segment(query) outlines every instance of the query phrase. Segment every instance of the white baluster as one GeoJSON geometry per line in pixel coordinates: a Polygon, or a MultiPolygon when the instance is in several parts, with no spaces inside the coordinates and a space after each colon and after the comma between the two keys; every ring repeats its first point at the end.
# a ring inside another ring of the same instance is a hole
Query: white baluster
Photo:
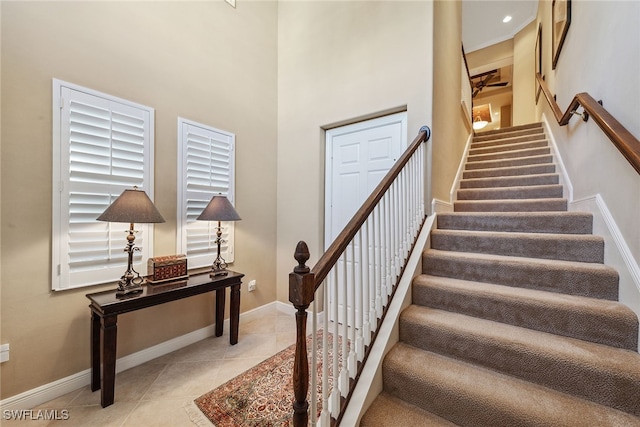
{"type": "Polygon", "coordinates": [[[311,368],[309,373],[311,381],[310,387],[311,413],[310,420],[312,424],[316,424],[317,420],[317,368],[318,364],[317,355],[318,344],[317,329],[317,300],[315,297],[312,303],[312,332],[311,355],[311,368]]]}
{"type": "Polygon", "coordinates": [[[340,395],[339,382],[338,380],[340,371],[339,368],[339,343],[338,339],[339,335],[338,330],[339,323],[338,318],[338,291],[339,287],[338,262],[331,271],[332,277],[332,288],[335,302],[332,307],[333,320],[332,331],[333,336],[332,355],[333,386],[330,398],[329,409],[333,418],[337,418],[340,410],[340,395]]]}
{"type": "Polygon", "coordinates": [[[347,259],[347,254],[345,251],[342,255],[341,260],[343,266],[342,273],[342,279],[340,284],[342,299],[342,326],[340,334],[342,338],[342,359],[343,361],[339,379],[340,379],[339,387],[342,396],[346,397],[348,393],[349,383],[349,377],[347,361],[348,355],[348,314],[347,310],[348,306],[347,293],[348,280],[347,259]]]}
{"type": "Polygon", "coordinates": [[[322,427],[327,427],[330,425],[329,398],[329,370],[328,347],[328,339],[329,333],[328,329],[329,325],[329,299],[328,295],[329,293],[328,284],[330,281],[328,277],[324,283],[322,288],[323,294],[323,325],[322,348],[322,409],[318,421],[317,426],[322,427]]]}

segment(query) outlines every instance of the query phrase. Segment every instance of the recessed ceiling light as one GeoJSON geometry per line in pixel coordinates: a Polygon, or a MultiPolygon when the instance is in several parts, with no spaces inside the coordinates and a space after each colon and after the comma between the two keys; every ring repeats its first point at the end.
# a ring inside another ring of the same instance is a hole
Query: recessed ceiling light
{"type": "Polygon", "coordinates": [[[511,21],[512,19],[513,18],[509,15],[508,15],[504,17],[502,22],[505,23],[507,23],[511,21]]]}

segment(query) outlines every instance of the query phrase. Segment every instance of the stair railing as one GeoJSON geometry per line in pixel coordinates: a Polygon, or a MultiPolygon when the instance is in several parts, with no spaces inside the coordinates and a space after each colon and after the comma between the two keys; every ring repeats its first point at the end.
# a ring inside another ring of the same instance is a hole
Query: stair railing
{"type": "Polygon", "coordinates": [[[582,93],[576,94],[566,111],[563,113],[550,91],[546,82],[540,73],[536,73],[536,78],[541,87],[546,99],[550,106],[559,125],[563,126],[567,125],[580,106],[584,109],[584,113],[580,114],[585,122],[591,116],[597,124],[633,167],[640,175],[640,141],[634,136],[602,106],[602,104],[587,93],[582,93]]]}
{"type": "Polygon", "coordinates": [[[289,277],[289,298],[296,310],[296,342],[293,375],[293,426],[307,426],[309,421],[314,425],[326,426],[339,424],[391,298],[425,218],[425,143],[430,138],[431,130],[423,125],[418,135],[318,261],[312,269],[305,265],[310,256],[306,242],[298,242],[294,257],[298,263],[289,277]],[[307,342],[307,309],[313,302],[311,339],[307,342]],[[318,314],[318,299],[322,301],[322,315],[318,314]],[[307,398],[310,381],[311,385],[310,404],[307,398]],[[311,356],[308,355],[307,345],[311,345],[311,356]],[[317,328],[319,316],[322,329],[317,328]],[[312,367],[310,378],[309,359],[312,367]]]}

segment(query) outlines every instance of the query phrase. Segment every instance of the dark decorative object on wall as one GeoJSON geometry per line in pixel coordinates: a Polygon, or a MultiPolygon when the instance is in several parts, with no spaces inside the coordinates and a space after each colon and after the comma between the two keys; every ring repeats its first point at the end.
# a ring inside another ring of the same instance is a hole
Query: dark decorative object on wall
{"type": "Polygon", "coordinates": [[[553,54],[552,69],[555,70],[558,60],[571,20],[571,0],[554,0],[552,4],[552,56],[553,54]]]}
{"type": "MultiPolygon", "coordinates": [[[[535,73],[542,75],[542,23],[540,23],[537,34],[535,49],[535,73]]],[[[536,103],[537,105],[541,91],[541,87],[534,75],[535,89],[535,95],[536,103]]]]}

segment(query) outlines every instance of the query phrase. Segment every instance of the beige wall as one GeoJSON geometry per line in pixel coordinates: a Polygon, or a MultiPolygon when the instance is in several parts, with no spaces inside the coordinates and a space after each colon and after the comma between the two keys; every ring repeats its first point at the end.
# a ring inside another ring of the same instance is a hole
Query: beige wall
{"type": "Polygon", "coordinates": [[[306,240],[311,253],[310,265],[317,259],[323,245],[324,198],[324,136],[323,127],[404,106],[408,109],[408,137],[413,140],[421,125],[431,125],[432,65],[432,38],[433,6],[430,1],[408,2],[334,2],[312,1],[308,2],[283,2],[279,4],[278,113],[278,238],[277,295],[279,301],[288,301],[288,275],[296,263],[292,256],[298,240],[306,240]]]}
{"type": "Polygon", "coordinates": [[[528,25],[514,36],[513,41],[513,72],[512,95],[512,122],[513,126],[530,123],[536,121],[535,106],[535,84],[534,79],[535,59],[534,55],[538,24],[534,21],[528,25]]]}
{"type": "Polygon", "coordinates": [[[461,105],[461,68],[465,65],[460,61],[461,41],[462,10],[461,1],[435,1],[434,6],[434,80],[433,92],[434,100],[432,150],[432,193],[433,198],[446,202],[450,202],[450,192],[469,134],[465,125],[466,117],[461,105]]]}
{"type": "MultiPolygon", "coordinates": [[[[577,93],[588,92],[597,100],[603,100],[604,107],[636,137],[640,138],[640,28],[637,21],[640,16],[640,2],[613,1],[609,2],[572,2],[571,24],[555,70],[552,70],[551,25],[551,2],[542,1],[538,11],[538,20],[543,26],[543,71],[552,93],[557,95],[557,101],[563,112],[577,93]]],[[[602,197],[628,247],[628,256],[633,259],[636,265],[640,264],[640,228],[637,223],[640,210],[640,176],[628,163],[592,120],[585,123],[575,116],[567,126],[559,127],[546,101],[542,95],[537,105],[537,117],[546,117],[550,124],[565,166],[573,186],[573,209],[584,209],[597,194],[602,197]]],[[[634,282],[621,277],[621,300],[640,314],[640,276],[634,282]]],[[[607,245],[616,243],[608,240],[607,245]]]]}
{"type": "MultiPolygon", "coordinates": [[[[176,253],[176,130],[178,116],[236,133],[236,206],[243,219],[236,227],[236,261],[232,267],[246,274],[246,280],[257,279],[258,291],[242,294],[242,312],[275,300],[277,89],[277,4],[273,2],[238,2],[237,10],[221,1],[217,2],[1,2],[1,82],[2,86],[1,207],[1,343],[10,343],[10,361],[1,365],[1,398],[6,398],[89,368],[89,312],[84,294],[115,287],[107,285],[53,293],[50,284],[52,163],[52,78],[57,78],[155,108],[155,203],[168,222],[155,227],[155,255],[176,253]]],[[[204,295],[120,316],[119,323],[118,357],[129,354],[213,323],[213,295],[204,295]]]]}

